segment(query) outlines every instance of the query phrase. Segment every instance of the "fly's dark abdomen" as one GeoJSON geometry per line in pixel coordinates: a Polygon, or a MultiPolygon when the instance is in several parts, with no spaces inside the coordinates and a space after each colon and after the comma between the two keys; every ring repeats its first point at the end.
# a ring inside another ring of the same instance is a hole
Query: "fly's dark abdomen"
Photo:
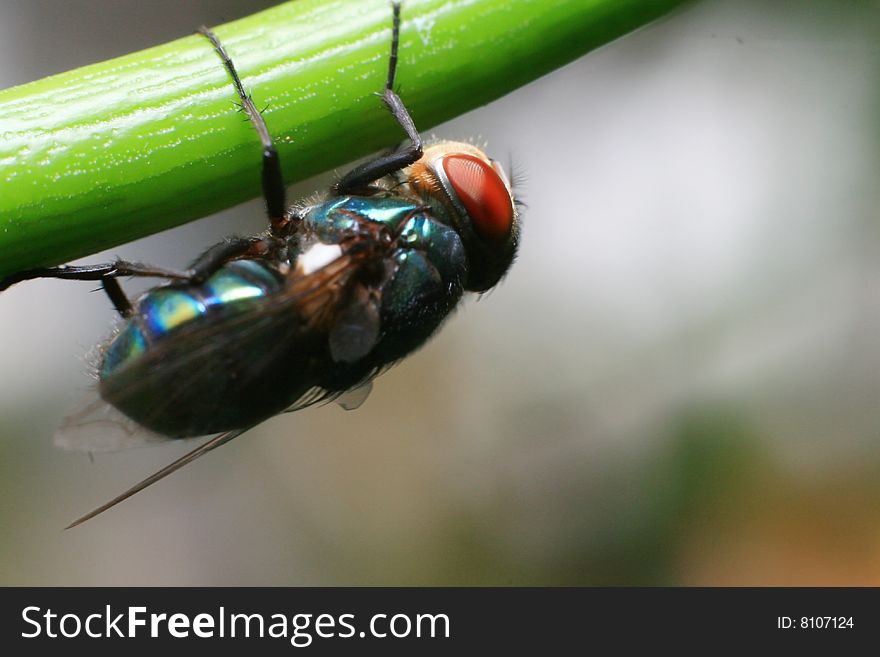
{"type": "Polygon", "coordinates": [[[149,346],[174,334],[194,320],[199,320],[223,306],[240,310],[246,309],[246,301],[262,298],[280,288],[283,282],[270,270],[258,262],[242,260],[230,263],[223,267],[201,286],[168,285],[151,290],[139,299],[132,317],[112,340],[106,349],[100,371],[101,380],[111,377],[121,367],[129,365],[144,353],[149,346]]]}
{"type": "Polygon", "coordinates": [[[247,426],[279,412],[309,387],[307,375],[317,350],[316,337],[301,329],[301,321],[295,316],[279,322],[257,311],[284,287],[284,281],[268,267],[256,261],[242,260],[229,263],[199,286],[172,285],[151,290],[136,303],[135,312],[109,344],[99,371],[101,396],[135,421],[158,433],[176,437],[200,435],[247,426]]]}

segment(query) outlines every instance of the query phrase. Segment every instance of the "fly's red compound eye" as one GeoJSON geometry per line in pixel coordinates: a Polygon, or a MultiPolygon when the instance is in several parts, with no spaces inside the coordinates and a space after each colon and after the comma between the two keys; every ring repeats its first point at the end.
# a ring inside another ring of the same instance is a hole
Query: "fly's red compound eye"
{"type": "Polygon", "coordinates": [[[471,219],[478,234],[485,239],[500,242],[507,238],[511,229],[514,213],[514,208],[508,187],[504,179],[491,165],[476,157],[468,154],[459,153],[446,156],[441,162],[448,180],[471,219]]]}

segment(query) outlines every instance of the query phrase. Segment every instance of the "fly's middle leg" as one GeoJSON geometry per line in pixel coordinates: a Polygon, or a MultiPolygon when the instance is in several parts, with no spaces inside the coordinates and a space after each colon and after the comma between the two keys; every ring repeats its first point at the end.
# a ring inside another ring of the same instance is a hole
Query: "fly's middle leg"
{"type": "Polygon", "coordinates": [[[217,36],[206,27],[202,27],[197,31],[209,39],[230,75],[239,98],[241,107],[257,131],[263,147],[262,164],[262,189],[270,222],[270,231],[273,236],[280,239],[285,238],[290,230],[290,218],[287,213],[285,189],[279,157],[265,122],[250,96],[245,90],[231,58],[217,36]]]}

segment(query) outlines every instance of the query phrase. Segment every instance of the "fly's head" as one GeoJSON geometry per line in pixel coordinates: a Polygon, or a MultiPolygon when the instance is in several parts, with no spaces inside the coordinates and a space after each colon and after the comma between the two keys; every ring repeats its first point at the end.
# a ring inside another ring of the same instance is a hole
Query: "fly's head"
{"type": "Polygon", "coordinates": [[[406,173],[410,187],[422,197],[443,207],[463,241],[468,261],[468,274],[465,288],[471,291],[482,292],[494,287],[505,274],[514,260],[519,238],[519,220],[510,183],[501,165],[487,156],[482,150],[471,144],[459,142],[440,142],[426,147],[422,157],[410,167],[406,173]]]}

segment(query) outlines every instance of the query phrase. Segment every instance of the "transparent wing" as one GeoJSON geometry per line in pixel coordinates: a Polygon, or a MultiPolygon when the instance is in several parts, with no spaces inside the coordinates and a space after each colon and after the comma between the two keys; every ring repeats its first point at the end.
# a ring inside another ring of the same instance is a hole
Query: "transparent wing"
{"type": "Polygon", "coordinates": [[[101,399],[95,384],[77,406],[78,410],[66,417],[54,436],[55,445],[66,450],[93,453],[114,451],[164,442],[171,438],[150,431],[132,420],[101,399]]]}
{"type": "Polygon", "coordinates": [[[164,478],[207,453],[239,436],[251,427],[238,430],[222,433],[205,442],[186,454],[119,495],[69,524],[65,529],[69,529],[79,525],[113,507],[132,496],[164,478]]]}
{"type": "Polygon", "coordinates": [[[354,410],[360,407],[366,400],[372,391],[373,387],[372,379],[364,383],[343,393],[337,397],[336,401],[344,410],[354,410]]]}
{"type": "Polygon", "coordinates": [[[338,394],[317,386],[310,389],[303,395],[282,412],[287,413],[291,413],[316,405],[331,402],[338,394]]]}

